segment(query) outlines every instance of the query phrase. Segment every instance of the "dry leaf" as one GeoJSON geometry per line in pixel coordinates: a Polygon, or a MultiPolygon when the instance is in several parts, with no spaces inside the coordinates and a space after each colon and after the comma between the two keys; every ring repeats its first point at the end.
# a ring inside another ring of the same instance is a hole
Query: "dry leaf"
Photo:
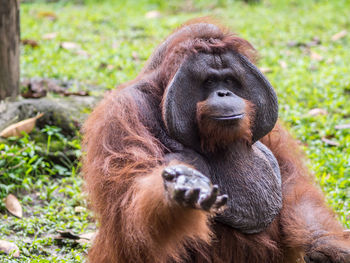
{"type": "Polygon", "coordinates": [[[84,50],[80,49],[75,52],[77,55],[78,55],[86,57],[90,57],[90,54],[84,50]]]}
{"type": "Polygon", "coordinates": [[[21,93],[21,96],[25,98],[41,98],[46,96],[47,95],[47,91],[45,88],[45,83],[41,81],[39,82],[37,82],[25,81],[20,84],[25,87],[26,87],[26,90],[21,93]]]}
{"type": "Polygon", "coordinates": [[[86,243],[91,243],[97,234],[94,232],[87,233],[78,235],[69,230],[65,231],[57,230],[57,231],[59,234],[59,236],[57,236],[53,237],[57,240],[70,239],[75,241],[76,242],[81,244],[86,243]]]}
{"type": "Polygon", "coordinates": [[[40,18],[47,18],[51,20],[55,20],[57,19],[57,15],[53,12],[49,11],[43,11],[41,12],[40,12],[36,15],[40,18]]]}
{"type": "Polygon", "coordinates": [[[80,45],[76,43],[72,42],[62,42],[60,45],[60,47],[68,50],[80,49],[80,45]]]}
{"type": "Polygon", "coordinates": [[[22,212],[22,208],[20,203],[16,197],[14,195],[10,194],[6,197],[5,201],[5,205],[8,211],[13,215],[17,217],[22,218],[23,214],[22,212]]]}
{"type": "Polygon", "coordinates": [[[39,45],[37,41],[36,40],[26,39],[22,39],[21,42],[23,45],[29,45],[33,48],[38,47],[39,45]]]}
{"type": "Polygon", "coordinates": [[[132,53],[132,57],[135,61],[139,61],[140,60],[139,56],[137,52],[133,51],[132,53]]]}
{"type": "Polygon", "coordinates": [[[309,47],[316,46],[321,44],[321,41],[319,37],[316,36],[312,38],[312,41],[308,42],[306,45],[309,47]]]}
{"type": "Polygon", "coordinates": [[[313,37],[311,41],[307,42],[294,41],[294,40],[288,42],[287,45],[290,47],[309,47],[316,46],[321,44],[321,41],[319,37],[315,36],[316,37],[313,37]]]}
{"type": "Polygon", "coordinates": [[[92,240],[96,235],[96,233],[94,232],[89,232],[91,233],[86,233],[79,235],[81,239],[83,239],[92,240]]]}
{"type": "Polygon", "coordinates": [[[340,144],[336,141],[331,140],[324,137],[322,137],[322,141],[328,145],[331,146],[340,146],[340,144]]]}
{"type": "Polygon", "coordinates": [[[265,67],[261,67],[259,68],[262,73],[269,73],[273,71],[271,68],[265,67]]]}
{"type": "Polygon", "coordinates": [[[333,41],[336,41],[340,39],[345,37],[346,36],[348,32],[345,30],[343,30],[339,32],[331,37],[332,42],[333,41]]]}
{"type": "Polygon", "coordinates": [[[100,69],[105,69],[112,70],[116,67],[113,65],[102,62],[99,66],[100,69]]]}
{"type": "Polygon", "coordinates": [[[8,138],[9,137],[14,136],[19,137],[23,136],[22,132],[29,133],[34,129],[37,118],[38,119],[44,115],[42,112],[41,114],[39,114],[35,117],[27,119],[11,125],[0,132],[0,137],[8,138]]]}
{"type": "Polygon", "coordinates": [[[279,62],[280,66],[284,69],[286,69],[288,67],[286,62],[282,60],[280,61],[279,62]]]}
{"type": "Polygon", "coordinates": [[[77,242],[81,244],[88,243],[92,243],[96,235],[96,233],[94,232],[90,232],[92,233],[87,233],[79,235],[80,237],[79,241],[78,239],[77,242]]]}
{"type": "Polygon", "coordinates": [[[69,239],[76,240],[80,239],[80,236],[76,234],[75,235],[72,231],[68,230],[67,231],[57,230],[57,231],[59,234],[59,236],[56,236],[55,239],[69,239]]]}
{"type": "Polygon", "coordinates": [[[68,91],[64,91],[63,94],[65,96],[72,96],[70,95],[79,96],[89,96],[89,92],[87,91],[78,91],[74,92],[68,91]]]}
{"type": "Polygon", "coordinates": [[[158,18],[162,15],[161,14],[160,12],[156,10],[154,10],[147,12],[145,15],[146,18],[149,19],[158,18]]]}
{"type": "Polygon", "coordinates": [[[107,68],[108,70],[112,70],[116,67],[113,65],[107,65],[107,68]]]}
{"type": "Polygon", "coordinates": [[[51,32],[53,33],[49,33],[42,36],[42,39],[47,40],[51,40],[57,37],[58,33],[57,35],[57,32],[51,32]]]}
{"type": "Polygon", "coordinates": [[[86,211],[86,208],[81,206],[78,206],[74,208],[74,210],[76,213],[80,213],[86,211]]]}
{"type": "Polygon", "coordinates": [[[304,45],[304,43],[299,42],[293,40],[291,41],[290,41],[286,44],[290,47],[294,47],[304,45]]]}
{"type": "Polygon", "coordinates": [[[311,71],[315,71],[319,68],[315,65],[313,64],[309,66],[309,70],[311,71]]]}
{"type": "Polygon", "coordinates": [[[334,63],[334,59],[330,58],[329,57],[326,61],[326,64],[330,64],[334,63]]]}
{"type": "Polygon", "coordinates": [[[337,125],[336,124],[335,129],[339,130],[346,129],[350,129],[350,123],[347,124],[337,125]]]}
{"type": "Polygon", "coordinates": [[[319,61],[323,60],[323,57],[317,53],[313,51],[310,52],[310,57],[312,60],[319,61]]]}
{"type": "Polygon", "coordinates": [[[101,62],[99,66],[100,69],[108,68],[107,67],[108,64],[104,62],[101,62]]]}
{"type": "Polygon", "coordinates": [[[0,251],[2,251],[7,254],[12,254],[13,257],[18,258],[20,254],[19,248],[18,248],[16,244],[4,240],[0,240],[0,251]]]}
{"type": "Polygon", "coordinates": [[[327,110],[319,108],[313,108],[315,109],[311,109],[308,113],[309,116],[315,116],[322,115],[326,115],[328,114],[327,110]]]}
{"type": "Polygon", "coordinates": [[[120,45],[121,44],[117,41],[114,41],[112,45],[113,50],[114,49],[118,49],[120,45]]]}

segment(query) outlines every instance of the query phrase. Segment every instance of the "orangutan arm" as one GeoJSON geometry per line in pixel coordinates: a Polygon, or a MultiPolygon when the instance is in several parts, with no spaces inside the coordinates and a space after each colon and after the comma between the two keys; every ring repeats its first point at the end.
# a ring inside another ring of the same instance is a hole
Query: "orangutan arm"
{"type": "Polygon", "coordinates": [[[83,172],[92,207],[99,220],[99,231],[89,254],[89,260],[94,263],[125,262],[165,262],[170,258],[176,259],[185,254],[185,247],[190,240],[198,242],[208,242],[210,232],[207,222],[210,208],[224,205],[225,199],[217,196],[217,188],[212,186],[209,179],[181,161],[176,161],[176,155],[172,156],[170,163],[166,160],[162,149],[158,142],[143,125],[137,117],[137,108],[130,97],[126,94],[115,96],[111,94],[93,112],[84,127],[84,142],[86,153],[84,160],[83,172]],[[200,187],[196,186],[199,181],[200,187]]]}
{"type": "Polygon", "coordinates": [[[332,210],[326,206],[323,196],[317,188],[304,177],[296,177],[296,178],[284,184],[284,206],[281,215],[281,219],[283,230],[285,237],[285,242],[288,247],[301,248],[306,254],[305,258],[306,262],[350,262],[350,241],[346,236],[342,227],[332,210]]]}
{"type": "Polygon", "coordinates": [[[263,143],[267,145],[272,151],[278,160],[280,167],[282,176],[283,208],[281,212],[281,225],[283,233],[283,242],[286,247],[305,252],[305,262],[328,262],[332,263],[339,262],[343,263],[350,262],[350,241],[346,236],[343,228],[337,219],[333,211],[326,205],[324,196],[315,186],[312,177],[308,175],[308,171],[304,166],[302,161],[303,155],[298,152],[298,145],[284,129],[278,124],[271,133],[263,139],[263,143]]]}

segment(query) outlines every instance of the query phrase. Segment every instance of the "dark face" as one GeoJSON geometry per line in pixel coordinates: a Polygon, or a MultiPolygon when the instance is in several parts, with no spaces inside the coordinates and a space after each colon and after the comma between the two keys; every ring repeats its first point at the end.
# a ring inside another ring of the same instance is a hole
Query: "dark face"
{"type": "Polygon", "coordinates": [[[170,134],[181,142],[188,146],[197,146],[200,142],[202,147],[217,148],[224,147],[237,140],[242,139],[250,143],[262,137],[273,128],[277,117],[277,103],[275,95],[269,83],[255,67],[241,55],[230,52],[222,54],[210,54],[198,53],[187,59],[182,65],[167,88],[163,107],[163,118],[170,134]]]}
{"type": "Polygon", "coordinates": [[[229,63],[230,59],[235,59],[230,54],[220,55],[201,54],[201,59],[194,59],[192,66],[193,66],[191,74],[196,79],[201,82],[197,91],[198,102],[206,101],[205,103],[208,110],[206,113],[208,117],[219,122],[233,121],[243,119],[245,114],[245,104],[244,100],[241,96],[243,95],[242,85],[239,78],[240,75],[239,68],[233,69],[229,67],[229,63]]]}

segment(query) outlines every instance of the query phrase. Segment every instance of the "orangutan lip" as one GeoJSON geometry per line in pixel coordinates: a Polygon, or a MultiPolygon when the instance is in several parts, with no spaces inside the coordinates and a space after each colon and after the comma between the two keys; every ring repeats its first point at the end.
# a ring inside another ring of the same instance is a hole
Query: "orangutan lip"
{"type": "Polygon", "coordinates": [[[243,113],[239,114],[238,114],[226,116],[212,116],[213,119],[218,120],[232,120],[241,119],[243,118],[245,114],[243,113]]]}

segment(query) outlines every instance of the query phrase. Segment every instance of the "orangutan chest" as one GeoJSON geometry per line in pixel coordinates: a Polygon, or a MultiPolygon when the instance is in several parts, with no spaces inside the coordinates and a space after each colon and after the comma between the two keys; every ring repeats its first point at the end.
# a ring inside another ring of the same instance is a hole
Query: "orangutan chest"
{"type": "Polygon", "coordinates": [[[278,165],[276,159],[268,151],[266,147],[260,145],[248,153],[238,155],[233,151],[228,153],[224,158],[217,159],[215,158],[210,159],[210,178],[214,184],[218,184],[222,194],[227,194],[229,197],[227,208],[214,219],[230,226],[244,233],[258,233],[264,230],[273,220],[279,212],[282,206],[282,201],[281,180],[278,165]]]}

